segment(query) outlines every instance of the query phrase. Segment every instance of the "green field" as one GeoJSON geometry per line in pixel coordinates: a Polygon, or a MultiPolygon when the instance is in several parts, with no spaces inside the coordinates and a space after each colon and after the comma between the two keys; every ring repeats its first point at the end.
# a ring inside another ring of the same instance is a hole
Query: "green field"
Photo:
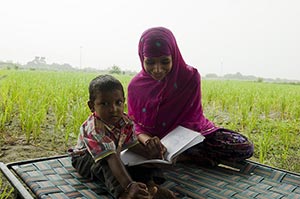
{"type": "MultiPolygon", "coordinates": [[[[202,101],[205,115],[217,125],[238,131],[249,137],[255,145],[255,154],[252,160],[291,171],[300,172],[300,144],[299,140],[300,128],[300,85],[281,84],[238,81],[202,80],[202,101]]],[[[13,70],[0,70],[0,145],[6,145],[6,135],[25,137],[27,143],[34,143],[42,139],[47,130],[49,125],[53,126],[51,133],[52,137],[51,144],[55,147],[57,140],[55,135],[63,135],[63,142],[66,148],[75,143],[79,127],[90,113],[86,103],[88,99],[88,82],[98,74],[94,73],[72,72],[29,71],[13,70]]],[[[126,88],[132,76],[116,75],[126,88]]]]}

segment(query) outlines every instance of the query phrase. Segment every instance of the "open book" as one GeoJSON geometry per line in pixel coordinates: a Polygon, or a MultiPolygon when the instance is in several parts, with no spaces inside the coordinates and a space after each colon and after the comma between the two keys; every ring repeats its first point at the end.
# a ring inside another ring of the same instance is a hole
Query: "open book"
{"type": "Polygon", "coordinates": [[[197,132],[181,126],[179,126],[176,128],[164,137],[161,140],[162,144],[167,148],[167,152],[164,155],[164,160],[160,159],[146,159],[146,158],[131,151],[126,149],[127,150],[122,151],[120,155],[121,159],[125,165],[131,166],[148,163],[159,163],[172,164],[173,159],[184,151],[193,146],[203,141],[205,137],[198,132],[197,132]]]}

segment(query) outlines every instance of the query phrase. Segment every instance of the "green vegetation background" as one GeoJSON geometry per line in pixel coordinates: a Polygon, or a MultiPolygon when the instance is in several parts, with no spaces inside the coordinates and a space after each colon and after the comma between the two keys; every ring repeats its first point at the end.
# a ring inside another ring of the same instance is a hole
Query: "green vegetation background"
{"type": "MultiPolygon", "coordinates": [[[[60,152],[75,144],[79,127],[90,113],[86,103],[88,99],[88,85],[91,79],[100,74],[95,72],[58,72],[27,70],[0,70],[0,146],[10,145],[11,138],[24,140],[23,144],[32,145],[43,145],[50,150],[60,150],[60,152]]],[[[205,115],[217,125],[238,131],[247,136],[255,145],[255,154],[251,159],[258,162],[279,168],[296,172],[300,172],[300,145],[299,141],[300,129],[300,85],[294,84],[284,84],[244,81],[222,80],[204,80],[202,82],[202,101],[205,115]]],[[[128,75],[115,75],[123,84],[125,91],[132,76],[128,75]]],[[[2,154],[0,150],[0,159],[2,154]]]]}

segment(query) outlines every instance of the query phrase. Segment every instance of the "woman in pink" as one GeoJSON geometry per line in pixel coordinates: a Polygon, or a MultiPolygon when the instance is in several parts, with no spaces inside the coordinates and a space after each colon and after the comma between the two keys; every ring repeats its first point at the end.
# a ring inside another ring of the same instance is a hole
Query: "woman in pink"
{"type": "Polygon", "coordinates": [[[128,113],[135,123],[135,127],[138,138],[147,147],[150,154],[154,157],[160,157],[166,150],[159,140],[175,128],[180,125],[198,132],[206,137],[205,141],[188,150],[185,154],[190,157],[197,158],[200,162],[206,160],[210,162],[217,162],[222,159],[239,161],[251,157],[253,153],[253,144],[244,136],[236,132],[218,127],[204,116],[202,107],[201,96],[201,80],[200,75],[196,68],[186,64],[181,54],[174,36],[169,29],[162,27],[157,27],[146,30],[142,35],[139,42],[139,53],[142,69],[131,81],[128,87],[128,113]]]}

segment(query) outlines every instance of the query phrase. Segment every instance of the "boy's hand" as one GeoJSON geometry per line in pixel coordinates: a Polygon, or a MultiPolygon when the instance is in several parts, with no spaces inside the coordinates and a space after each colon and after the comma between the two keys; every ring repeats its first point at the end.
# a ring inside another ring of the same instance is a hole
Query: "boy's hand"
{"type": "Polygon", "coordinates": [[[129,198],[144,199],[148,199],[149,197],[149,192],[147,187],[144,183],[136,182],[132,184],[127,191],[128,191],[128,194],[129,198]]]}
{"type": "Polygon", "coordinates": [[[159,138],[155,136],[151,138],[150,138],[145,142],[145,146],[147,151],[149,155],[149,158],[155,158],[164,159],[164,155],[167,150],[165,146],[161,143],[159,138]]]}

